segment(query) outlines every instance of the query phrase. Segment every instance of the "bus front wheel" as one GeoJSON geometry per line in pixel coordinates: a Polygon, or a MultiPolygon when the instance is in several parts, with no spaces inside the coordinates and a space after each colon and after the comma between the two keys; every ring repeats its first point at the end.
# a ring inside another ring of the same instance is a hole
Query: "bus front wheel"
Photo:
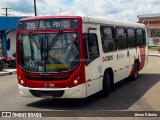
{"type": "Polygon", "coordinates": [[[110,93],[111,89],[111,80],[108,72],[106,72],[103,79],[103,88],[101,93],[103,97],[108,97],[110,93]]]}

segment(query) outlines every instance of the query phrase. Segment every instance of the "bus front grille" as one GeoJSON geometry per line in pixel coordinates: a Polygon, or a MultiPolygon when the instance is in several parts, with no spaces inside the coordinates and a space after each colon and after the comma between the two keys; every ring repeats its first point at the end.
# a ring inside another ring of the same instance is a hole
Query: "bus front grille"
{"type": "Polygon", "coordinates": [[[70,76],[55,76],[57,77],[53,76],[55,77],[51,76],[23,76],[28,80],[33,80],[46,81],[52,81],[61,80],[65,80],[69,79],[70,76]]]}
{"type": "Polygon", "coordinates": [[[36,97],[42,97],[42,95],[51,95],[53,97],[62,97],[65,91],[63,90],[57,90],[51,91],[37,90],[29,90],[32,95],[36,97]]]}

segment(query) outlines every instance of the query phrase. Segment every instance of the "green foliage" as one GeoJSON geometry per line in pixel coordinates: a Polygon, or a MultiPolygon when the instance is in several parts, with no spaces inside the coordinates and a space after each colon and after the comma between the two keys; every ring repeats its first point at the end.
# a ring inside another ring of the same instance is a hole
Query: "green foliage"
{"type": "Polygon", "coordinates": [[[156,30],[152,31],[152,36],[156,37],[160,37],[160,30],[156,30]]]}
{"type": "Polygon", "coordinates": [[[149,46],[148,49],[151,50],[157,50],[158,48],[158,46],[149,46]]]}

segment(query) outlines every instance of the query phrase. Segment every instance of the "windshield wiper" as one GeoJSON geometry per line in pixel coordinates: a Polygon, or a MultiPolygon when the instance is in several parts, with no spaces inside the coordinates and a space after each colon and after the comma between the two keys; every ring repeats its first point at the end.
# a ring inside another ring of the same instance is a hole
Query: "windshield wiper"
{"type": "Polygon", "coordinates": [[[59,35],[60,37],[63,33],[62,29],[61,31],[58,32],[51,41],[48,45],[46,49],[47,50],[51,50],[52,48],[56,43],[59,39],[59,35]]]}
{"type": "Polygon", "coordinates": [[[33,37],[33,33],[31,32],[29,32],[29,37],[32,42],[34,42],[34,43],[38,49],[41,49],[41,45],[38,43],[37,42],[33,37]]]}

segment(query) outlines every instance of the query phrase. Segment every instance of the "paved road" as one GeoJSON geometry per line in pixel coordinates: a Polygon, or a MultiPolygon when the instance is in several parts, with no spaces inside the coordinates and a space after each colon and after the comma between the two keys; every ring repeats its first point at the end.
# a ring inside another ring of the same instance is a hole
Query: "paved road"
{"type": "MultiPolygon", "coordinates": [[[[86,99],[78,100],[72,100],[66,99],[68,100],[60,99],[62,100],[52,99],[30,98],[24,98],[19,96],[19,94],[17,84],[17,80],[16,75],[14,75],[0,76],[0,111],[40,111],[61,110],[110,110],[137,111],[160,111],[160,78],[160,57],[149,57],[149,63],[147,67],[140,73],[139,79],[135,81],[131,81],[125,80],[120,83],[115,85],[113,90],[111,94],[108,98],[101,98],[96,95],[94,95],[86,99]]],[[[139,118],[127,118],[136,120],[139,118]]]]}

